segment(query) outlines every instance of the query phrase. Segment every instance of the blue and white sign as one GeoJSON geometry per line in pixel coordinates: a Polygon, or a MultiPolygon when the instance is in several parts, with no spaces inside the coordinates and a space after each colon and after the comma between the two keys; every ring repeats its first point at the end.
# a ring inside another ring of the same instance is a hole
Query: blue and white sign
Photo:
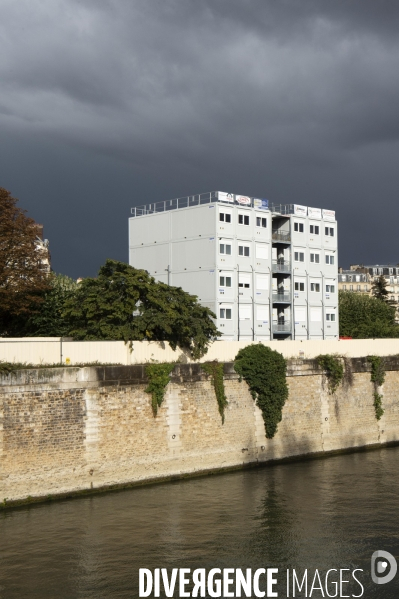
{"type": "Polygon", "coordinates": [[[258,209],[268,210],[268,200],[266,199],[259,199],[255,198],[253,202],[254,202],[254,207],[258,209]]]}

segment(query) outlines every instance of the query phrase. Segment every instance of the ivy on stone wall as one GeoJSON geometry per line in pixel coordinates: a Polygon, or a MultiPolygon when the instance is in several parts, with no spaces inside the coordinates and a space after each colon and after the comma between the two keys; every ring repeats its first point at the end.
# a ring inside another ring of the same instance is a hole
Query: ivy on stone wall
{"type": "Polygon", "coordinates": [[[368,356],[367,360],[371,365],[371,375],[370,379],[374,386],[374,394],[373,392],[374,400],[374,404],[376,419],[380,420],[384,412],[382,404],[383,395],[379,393],[379,389],[383,384],[385,380],[385,367],[383,358],[379,356],[368,356]]]}
{"type": "Polygon", "coordinates": [[[282,418],[282,410],[288,395],[288,388],[286,380],[286,361],[280,353],[260,344],[252,344],[240,350],[235,359],[234,368],[240,377],[240,382],[243,378],[248,384],[251,395],[261,410],[264,421],[267,438],[273,438],[277,430],[278,424],[282,418]]]}
{"type": "Polygon", "coordinates": [[[160,407],[164,398],[166,387],[170,379],[170,374],[176,365],[173,363],[153,363],[145,365],[145,372],[148,378],[148,385],[144,392],[152,395],[152,408],[154,417],[157,415],[158,407],[160,407]]]}
{"type": "Polygon", "coordinates": [[[328,383],[329,393],[333,395],[342,381],[344,376],[344,370],[343,365],[341,360],[338,356],[327,354],[323,355],[316,356],[316,360],[319,365],[324,371],[327,377],[328,383]]]}
{"type": "Polygon", "coordinates": [[[371,382],[372,382],[379,386],[382,386],[385,380],[385,375],[384,360],[379,356],[367,356],[367,360],[371,365],[371,382]]]}
{"type": "Polygon", "coordinates": [[[225,408],[228,404],[225,392],[223,373],[223,364],[216,360],[212,362],[207,362],[201,365],[201,369],[211,376],[212,383],[214,388],[219,410],[222,420],[223,425],[225,419],[224,412],[225,408]]]}
{"type": "Polygon", "coordinates": [[[379,421],[384,413],[384,411],[382,407],[382,402],[383,396],[377,392],[375,391],[373,395],[374,395],[374,405],[376,417],[377,421],[378,419],[379,421]]]}

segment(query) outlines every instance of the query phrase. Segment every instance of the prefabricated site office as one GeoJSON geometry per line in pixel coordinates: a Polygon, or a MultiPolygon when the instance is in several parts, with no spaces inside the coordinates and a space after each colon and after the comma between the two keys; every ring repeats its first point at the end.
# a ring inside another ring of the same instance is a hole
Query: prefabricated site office
{"type": "Polygon", "coordinates": [[[170,285],[177,286],[198,297],[199,301],[215,313],[217,327],[221,331],[223,340],[318,339],[338,339],[338,286],[337,225],[334,211],[294,204],[274,205],[264,199],[223,192],[210,192],[132,208],[129,223],[129,263],[136,268],[144,269],[156,279],[170,285]]]}

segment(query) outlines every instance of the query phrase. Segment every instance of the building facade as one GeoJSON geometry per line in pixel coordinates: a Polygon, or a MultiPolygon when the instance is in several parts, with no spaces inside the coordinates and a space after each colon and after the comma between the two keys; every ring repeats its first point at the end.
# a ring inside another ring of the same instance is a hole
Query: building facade
{"type": "Polygon", "coordinates": [[[339,269],[338,280],[338,286],[339,290],[361,293],[372,294],[372,283],[382,275],[386,281],[390,299],[398,303],[399,301],[399,267],[392,265],[350,265],[350,270],[339,269]]]}
{"type": "Polygon", "coordinates": [[[338,287],[337,224],[334,211],[295,205],[271,205],[265,200],[221,192],[203,194],[132,208],[132,216],[129,220],[129,263],[136,268],[145,269],[158,280],[179,287],[197,296],[200,302],[216,314],[216,323],[224,340],[317,339],[338,339],[338,287]]]}

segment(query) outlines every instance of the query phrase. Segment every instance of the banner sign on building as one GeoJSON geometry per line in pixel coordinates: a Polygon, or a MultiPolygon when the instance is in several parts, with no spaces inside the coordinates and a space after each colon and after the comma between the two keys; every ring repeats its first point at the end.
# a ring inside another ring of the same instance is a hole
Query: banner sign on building
{"type": "Polygon", "coordinates": [[[311,218],[321,219],[322,215],[322,210],[318,208],[316,208],[308,207],[308,216],[311,218]]]}
{"type": "Polygon", "coordinates": [[[323,219],[326,220],[335,221],[335,211],[322,209],[324,210],[322,211],[323,215],[323,219]]]}
{"type": "Polygon", "coordinates": [[[298,205],[294,205],[294,214],[300,216],[306,216],[307,214],[307,208],[306,206],[298,205]]]}
{"type": "Polygon", "coordinates": [[[236,201],[240,204],[246,205],[250,205],[251,204],[251,200],[250,197],[244,196],[242,196],[236,195],[236,201]]]}
{"type": "Polygon", "coordinates": [[[268,200],[266,199],[254,199],[253,202],[255,208],[260,209],[267,210],[268,208],[268,200]]]}
{"type": "Polygon", "coordinates": [[[223,192],[218,191],[218,197],[219,201],[232,202],[234,202],[234,194],[223,192]]]}

